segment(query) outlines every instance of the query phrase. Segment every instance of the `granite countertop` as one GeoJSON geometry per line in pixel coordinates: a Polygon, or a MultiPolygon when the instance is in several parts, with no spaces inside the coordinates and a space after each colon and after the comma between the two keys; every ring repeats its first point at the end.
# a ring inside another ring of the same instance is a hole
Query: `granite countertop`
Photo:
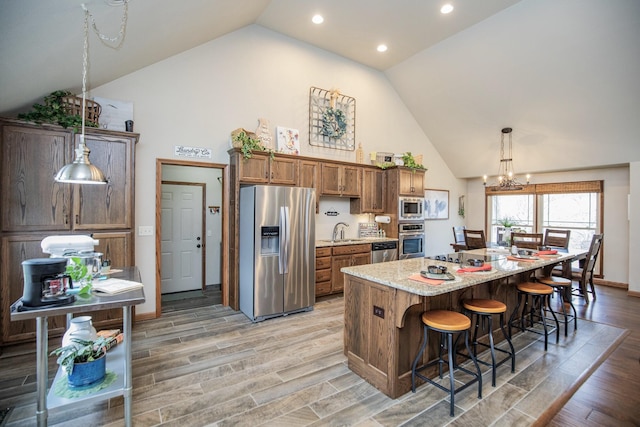
{"type": "Polygon", "coordinates": [[[323,247],[328,247],[350,245],[374,243],[375,242],[398,241],[398,238],[374,237],[366,237],[364,238],[355,238],[335,241],[327,240],[316,240],[315,245],[316,248],[323,247]]]}
{"type": "MultiPolygon", "coordinates": [[[[553,257],[541,257],[537,260],[513,261],[507,259],[508,252],[503,252],[504,258],[491,262],[492,270],[487,272],[457,273],[460,264],[446,262],[424,258],[417,258],[373,264],[349,267],[342,267],[341,272],[380,284],[422,296],[435,296],[494,280],[514,275],[523,272],[533,270],[584,255],[584,252],[574,252],[559,254],[553,257]],[[410,279],[409,277],[426,269],[430,265],[445,265],[455,278],[451,281],[444,281],[438,285],[433,285],[410,279]]],[[[500,252],[487,249],[466,252],[481,254],[495,254],[500,252]]]]}

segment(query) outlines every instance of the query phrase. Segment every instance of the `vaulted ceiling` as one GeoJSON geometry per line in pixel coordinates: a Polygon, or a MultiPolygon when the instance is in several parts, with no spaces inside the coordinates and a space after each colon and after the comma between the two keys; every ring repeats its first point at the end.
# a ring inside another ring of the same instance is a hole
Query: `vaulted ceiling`
{"type": "MultiPolygon", "coordinates": [[[[532,173],[548,171],[602,167],[640,161],[640,47],[640,0],[450,0],[456,9],[446,16],[438,11],[444,0],[130,0],[125,44],[117,51],[98,47],[100,43],[92,36],[90,52],[90,86],[97,86],[248,25],[257,24],[384,72],[424,131],[457,177],[474,177],[497,172],[500,128],[512,126],[516,169],[532,173]],[[325,23],[317,26],[309,22],[315,12],[324,15],[325,23]],[[374,49],[381,43],[388,44],[388,51],[381,54],[374,49]]],[[[11,115],[28,108],[45,94],[63,88],[79,91],[82,55],[82,0],[0,0],[0,115],[11,115]]],[[[116,35],[122,11],[121,0],[85,0],[101,31],[116,35]]]]}

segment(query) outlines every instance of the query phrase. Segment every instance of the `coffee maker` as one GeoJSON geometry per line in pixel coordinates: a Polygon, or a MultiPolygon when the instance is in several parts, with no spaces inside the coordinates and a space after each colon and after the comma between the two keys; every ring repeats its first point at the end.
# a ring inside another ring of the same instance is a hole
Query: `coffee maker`
{"type": "Polygon", "coordinates": [[[72,286],[71,277],[65,273],[67,260],[63,258],[38,258],[22,261],[24,280],[24,284],[22,302],[23,309],[31,309],[70,304],[75,301],[75,295],[66,295],[66,290],[72,286]]]}

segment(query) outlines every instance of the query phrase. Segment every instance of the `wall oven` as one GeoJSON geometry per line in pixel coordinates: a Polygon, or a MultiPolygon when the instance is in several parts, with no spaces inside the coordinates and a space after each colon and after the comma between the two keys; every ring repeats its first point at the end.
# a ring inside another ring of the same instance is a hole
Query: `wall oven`
{"type": "Polygon", "coordinates": [[[424,198],[412,197],[400,197],[399,200],[398,217],[399,221],[415,221],[424,220],[424,198]]]}
{"type": "Polygon", "coordinates": [[[399,247],[398,251],[399,255],[399,259],[405,259],[423,257],[425,256],[425,240],[424,223],[401,223],[399,226],[398,240],[399,238],[399,247]]]}

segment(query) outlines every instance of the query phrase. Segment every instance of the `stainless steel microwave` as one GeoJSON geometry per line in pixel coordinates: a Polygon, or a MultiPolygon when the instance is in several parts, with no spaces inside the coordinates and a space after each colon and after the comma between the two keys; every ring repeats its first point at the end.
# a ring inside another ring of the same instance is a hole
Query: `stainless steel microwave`
{"type": "Polygon", "coordinates": [[[424,220],[424,198],[408,197],[400,197],[399,202],[398,217],[399,221],[409,221],[424,220]]]}

